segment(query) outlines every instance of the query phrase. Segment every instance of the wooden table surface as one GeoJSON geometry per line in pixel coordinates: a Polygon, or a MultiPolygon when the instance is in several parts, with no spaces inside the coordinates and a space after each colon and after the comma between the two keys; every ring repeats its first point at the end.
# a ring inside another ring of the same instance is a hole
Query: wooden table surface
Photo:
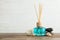
{"type": "Polygon", "coordinates": [[[25,33],[0,33],[0,40],[60,40],[60,33],[53,33],[55,34],[51,37],[43,36],[45,37],[40,37],[28,35],[25,33]]]}

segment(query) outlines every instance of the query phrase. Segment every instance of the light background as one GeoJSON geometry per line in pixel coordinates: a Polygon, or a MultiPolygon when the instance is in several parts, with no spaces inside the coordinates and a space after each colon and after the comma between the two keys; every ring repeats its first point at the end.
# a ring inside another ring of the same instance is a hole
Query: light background
{"type": "MultiPolygon", "coordinates": [[[[37,21],[36,13],[34,8],[34,0],[0,0],[0,33],[23,33],[35,27],[36,25],[35,25],[37,21]]],[[[52,27],[55,30],[53,32],[55,32],[55,33],[60,33],[59,29],[60,30],[60,0],[39,0],[40,3],[43,5],[43,10],[42,10],[42,19],[41,20],[42,20],[42,24],[44,27],[52,27]]],[[[38,4],[38,1],[36,1],[36,4],[38,4]]],[[[36,5],[37,6],[37,5],[36,5]]],[[[37,8],[37,7],[36,8],[37,8]]]]}

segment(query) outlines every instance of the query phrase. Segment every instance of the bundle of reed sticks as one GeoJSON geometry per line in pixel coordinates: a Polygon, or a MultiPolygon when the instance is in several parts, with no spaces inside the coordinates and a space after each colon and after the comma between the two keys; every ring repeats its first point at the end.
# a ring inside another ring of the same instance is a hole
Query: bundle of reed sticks
{"type": "Polygon", "coordinates": [[[35,2],[34,2],[34,6],[37,18],[37,19],[40,24],[41,25],[42,25],[41,21],[42,11],[42,6],[39,2],[38,8],[38,12],[35,4],[37,3],[35,2]]]}

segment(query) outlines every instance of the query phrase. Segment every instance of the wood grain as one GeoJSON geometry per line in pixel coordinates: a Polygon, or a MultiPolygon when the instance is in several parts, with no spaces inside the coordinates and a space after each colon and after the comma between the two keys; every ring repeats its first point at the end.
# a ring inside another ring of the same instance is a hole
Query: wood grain
{"type": "Polygon", "coordinates": [[[60,33],[53,33],[55,34],[51,37],[47,37],[47,36],[40,37],[29,35],[28,35],[25,33],[0,33],[0,40],[60,40],[60,33]]]}

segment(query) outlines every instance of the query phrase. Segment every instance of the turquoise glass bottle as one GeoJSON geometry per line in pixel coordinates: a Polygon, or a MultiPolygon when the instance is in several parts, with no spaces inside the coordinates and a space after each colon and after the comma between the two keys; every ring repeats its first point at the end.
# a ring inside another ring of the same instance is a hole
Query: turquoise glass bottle
{"type": "Polygon", "coordinates": [[[46,34],[46,28],[42,27],[37,28],[36,26],[33,30],[33,34],[36,36],[45,36],[46,34]]]}

